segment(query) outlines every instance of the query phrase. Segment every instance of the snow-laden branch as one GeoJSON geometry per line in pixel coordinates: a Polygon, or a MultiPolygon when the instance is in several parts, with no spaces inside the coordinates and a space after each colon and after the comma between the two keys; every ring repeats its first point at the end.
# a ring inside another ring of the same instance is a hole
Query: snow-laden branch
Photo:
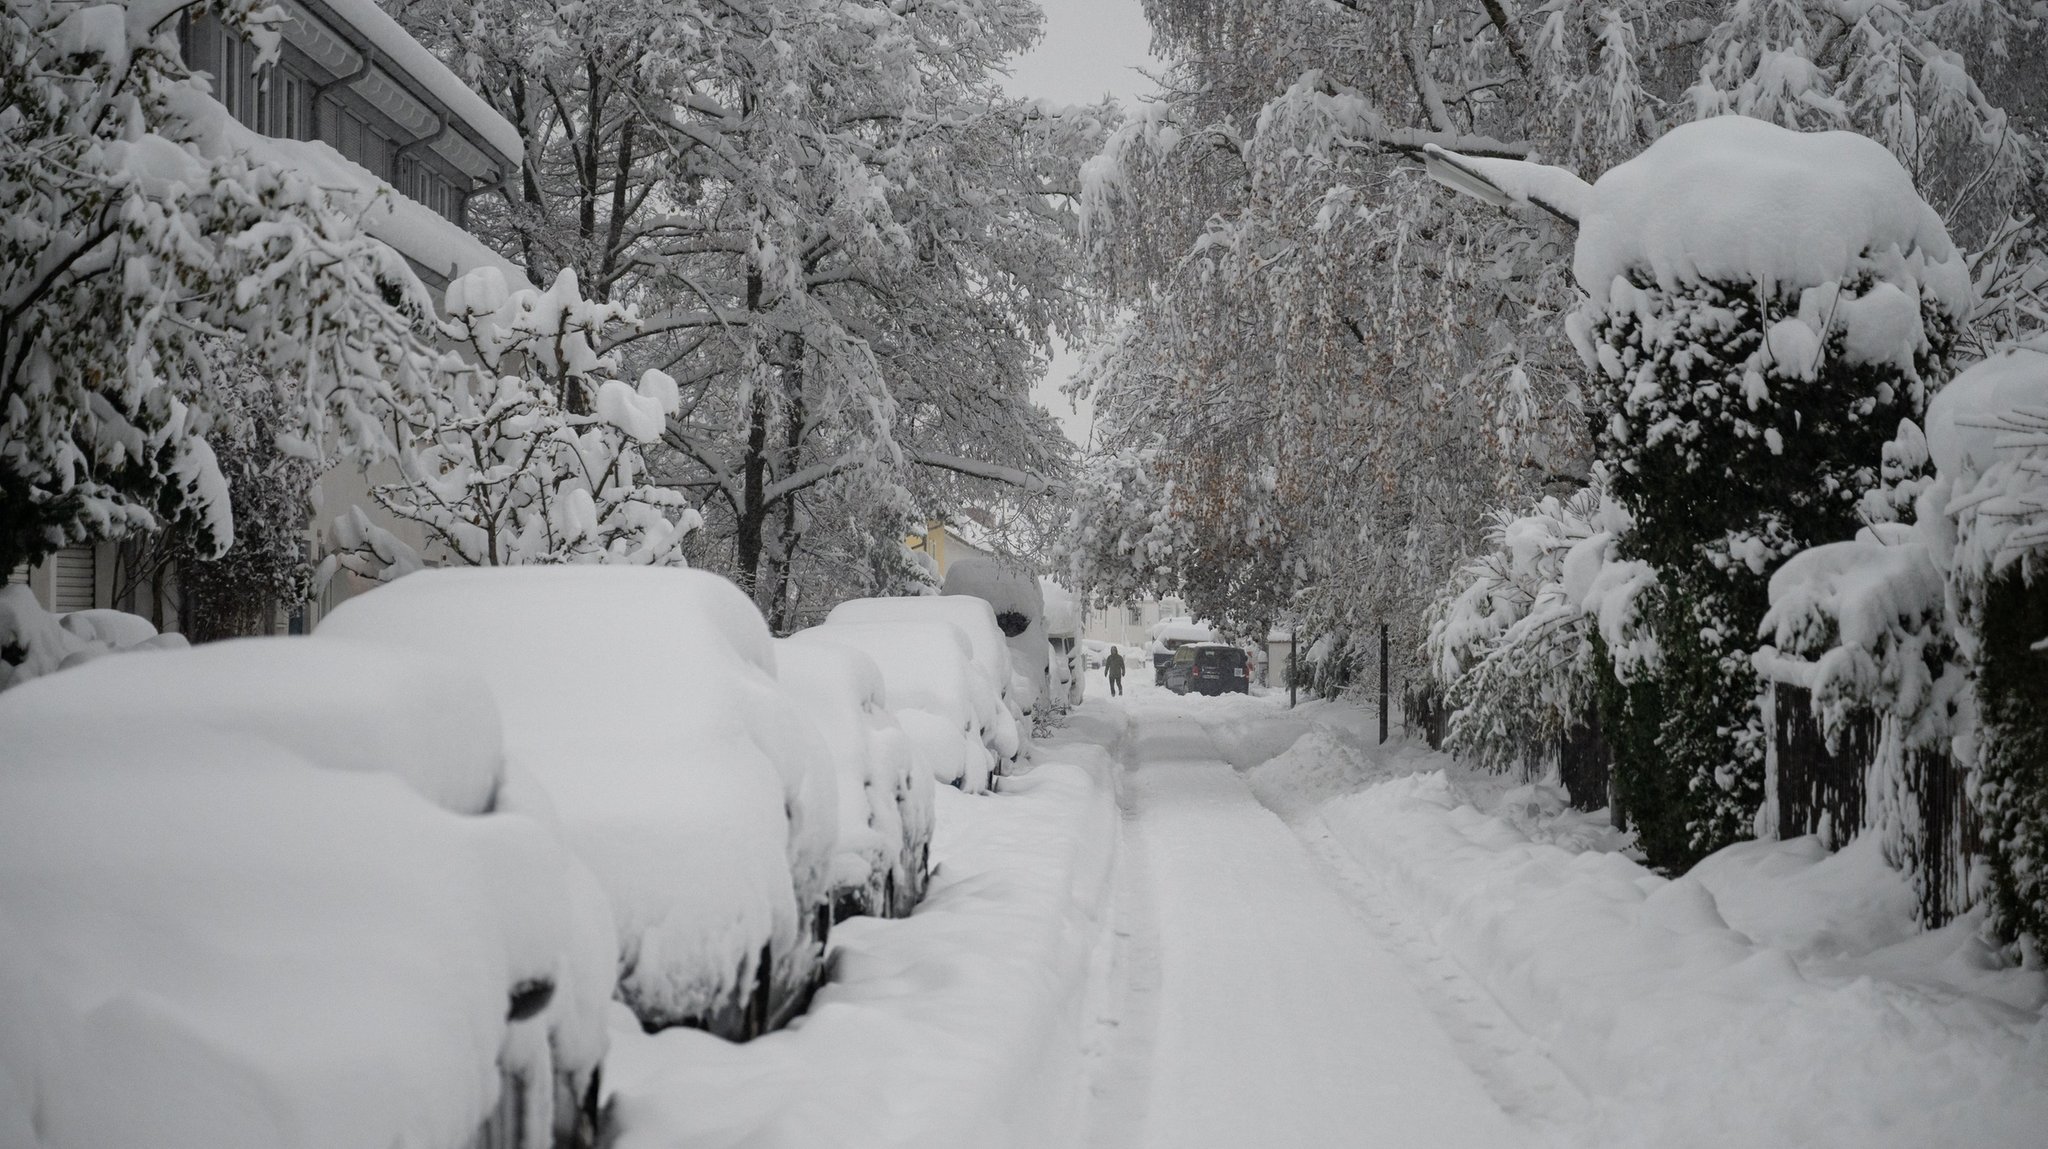
{"type": "Polygon", "coordinates": [[[905,458],[918,465],[951,471],[959,474],[1001,482],[1031,494],[1043,494],[1051,489],[1051,483],[1041,476],[1021,469],[921,449],[905,448],[905,458]]]}
{"type": "Polygon", "coordinates": [[[1574,228],[1583,214],[1592,189],[1586,181],[1564,169],[1522,160],[1463,155],[1431,143],[1423,148],[1424,169],[1433,181],[1499,208],[1535,206],[1574,228]]]}

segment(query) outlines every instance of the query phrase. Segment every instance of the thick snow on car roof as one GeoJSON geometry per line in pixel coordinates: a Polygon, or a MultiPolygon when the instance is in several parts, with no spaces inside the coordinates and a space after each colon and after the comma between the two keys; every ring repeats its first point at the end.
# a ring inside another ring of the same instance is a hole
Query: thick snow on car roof
{"type": "Polygon", "coordinates": [[[327,768],[395,774],[429,799],[457,813],[480,813],[490,808],[503,770],[504,754],[498,705],[479,675],[444,655],[339,641],[321,642],[282,637],[233,640],[186,649],[109,656],[29,682],[0,695],[0,721],[16,715],[50,729],[118,728],[142,735],[178,724],[261,735],[307,760],[327,768]]]}
{"type": "Polygon", "coordinates": [[[900,597],[851,599],[836,605],[828,615],[827,624],[886,624],[940,621],[956,626],[968,640],[973,661],[1000,695],[1007,692],[1012,672],[1004,638],[995,618],[995,610],[986,599],[969,595],[930,595],[900,597]]]}

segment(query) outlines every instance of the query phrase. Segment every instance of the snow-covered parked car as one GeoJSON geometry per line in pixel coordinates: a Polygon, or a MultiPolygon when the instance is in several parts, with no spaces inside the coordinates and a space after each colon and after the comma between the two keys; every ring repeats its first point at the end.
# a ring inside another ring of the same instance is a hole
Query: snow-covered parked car
{"type": "Polygon", "coordinates": [[[929,871],[929,846],[933,823],[933,776],[919,765],[909,737],[887,706],[884,680],[873,660],[854,648],[822,642],[782,639],[776,645],[777,677],[823,738],[838,769],[840,821],[832,876],[835,920],[858,914],[904,916],[921,900],[929,871]]]}
{"type": "MultiPolygon", "coordinates": [[[[560,842],[550,809],[530,782],[507,770],[498,705],[481,678],[446,657],[361,643],[257,638],[93,659],[0,695],[0,731],[47,744],[62,741],[70,731],[92,731],[137,745],[190,732],[257,738],[280,752],[266,760],[364,775],[391,775],[432,804],[454,815],[507,814],[537,824],[560,842]]],[[[595,1136],[597,1072],[606,1047],[604,1015],[615,978],[616,946],[608,901],[587,867],[559,845],[554,854],[568,898],[567,940],[545,1017],[553,1081],[552,1110],[561,1128],[587,1142],[595,1136]]]]}
{"type": "Polygon", "coordinates": [[[1005,759],[1000,732],[1007,729],[1014,740],[1016,728],[1003,704],[974,665],[968,641],[958,628],[940,620],[889,624],[829,623],[793,634],[789,641],[827,644],[851,649],[869,658],[879,670],[889,708],[911,742],[916,763],[938,783],[952,785],[969,792],[985,792],[1005,759]]]}
{"type": "Polygon", "coordinates": [[[589,864],[612,902],[619,948],[617,995],[649,1030],[688,1024],[739,1040],[776,1028],[804,1006],[820,972],[824,935],[830,924],[830,869],[837,828],[837,778],[829,753],[775,677],[772,637],[750,599],[727,580],[704,572],[671,568],[559,566],[424,570],[350,600],[329,615],[312,641],[353,640],[448,653],[484,677],[500,701],[507,757],[543,788],[573,849],[589,864]]]}
{"type": "Polygon", "coordinates": [[[994,559],[970,558],[955,561],[944,576],[942,597],[973,597],[988,602],[1009,653],[1012,672],[1021,682],[1012,690],[1012,697],[1026,717],[1035,716],[1040,707],[1052,701],[1050,651],[1045,623],[1045,603],[1038,577],[1025,569],[994,559]]]}
{"type": "MultiPolygon", "coordinates": [[[[103,698],[102,723],[37,709],[37,686],[76,686],[67,671],[0,698],[0,1082],[0,1143],[8,1146],[199,1145],[228,1149],[354,1144],[463,1149],[510,1107],[540,1144],[554,1121],[550,1030],[576,946],[566,848],[535,819],[451,814],[389,777],[327,768],[265,736],[202,723],[141,724],[124,720],[121,697],[103,698]]],[[[596,1008],[585,1035],[603,1047],[602,1008],[596,1008]]]]}
{"type": "Polygon", "coordinates": [[[1001,713],[992,723],[987,734],[999,758],[996,774],[1020,758],[1027,730],[1018,698],[1017,673],[1010,657],[1008,646],[991,605],[982,598],[965,595],[925,595],[852,599],[837,604],[828,615],[825,625],[876,625],[884,627],[936,622],[952,625],[966,638],[969,660],[994,695],[1001,713]]]}

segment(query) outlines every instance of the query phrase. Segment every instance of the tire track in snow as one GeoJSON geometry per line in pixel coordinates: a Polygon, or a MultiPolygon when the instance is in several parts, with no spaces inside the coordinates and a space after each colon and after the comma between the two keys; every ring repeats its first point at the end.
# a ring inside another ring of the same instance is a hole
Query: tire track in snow
{"type": "Polygon", "coordinates": [[[1503,1111],[1543,1143],[1565,1146],[1582,1144],[1591,1122],[1590,1104],[1583,1090],[1551,1056],[1541,1040],[1524,1029],[1462,965],[1443,951],[1414,919],[1403,912],[1383,882],[1344,848],[1318,815],[1285,820],[1304,843],[1329,883],[1398,961],[1445,1033],[1503,1111]]]}
{"type": "Polygon", "coordinates": [[[1116,792],[1121,819],[1110,923],[1110,952],[1103,975],[1106,985],[1094,1015],[1090,1047],[1090,1108],[1089,1145],[1098,1149],[1120,1149],[1140,1142],[1146,1124],[1154,1041],[1157,1029],[1160,949],[1156,912],[1149,896],[1151,882],[1127,776],[1136,763],[1135,721],[1123,704],[1115,704],[1123,725],[1107,747],[1117,763],[1116,792]]]}

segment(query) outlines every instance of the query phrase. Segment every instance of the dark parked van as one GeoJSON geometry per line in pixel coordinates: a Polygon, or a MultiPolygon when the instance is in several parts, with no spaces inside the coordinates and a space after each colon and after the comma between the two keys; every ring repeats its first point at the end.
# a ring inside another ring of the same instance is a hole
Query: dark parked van
{"type": "Polygon", "coordinates": [[[1248,659],[1244,651],[1236,647],[1219,643],[1199,643],[1181,647],[1175,651],[1166,672],[1166,686],[1177,693],[1194,693],[1213,695],[1229,692],[1248,693],[1249,683],[1248,659]]]}

